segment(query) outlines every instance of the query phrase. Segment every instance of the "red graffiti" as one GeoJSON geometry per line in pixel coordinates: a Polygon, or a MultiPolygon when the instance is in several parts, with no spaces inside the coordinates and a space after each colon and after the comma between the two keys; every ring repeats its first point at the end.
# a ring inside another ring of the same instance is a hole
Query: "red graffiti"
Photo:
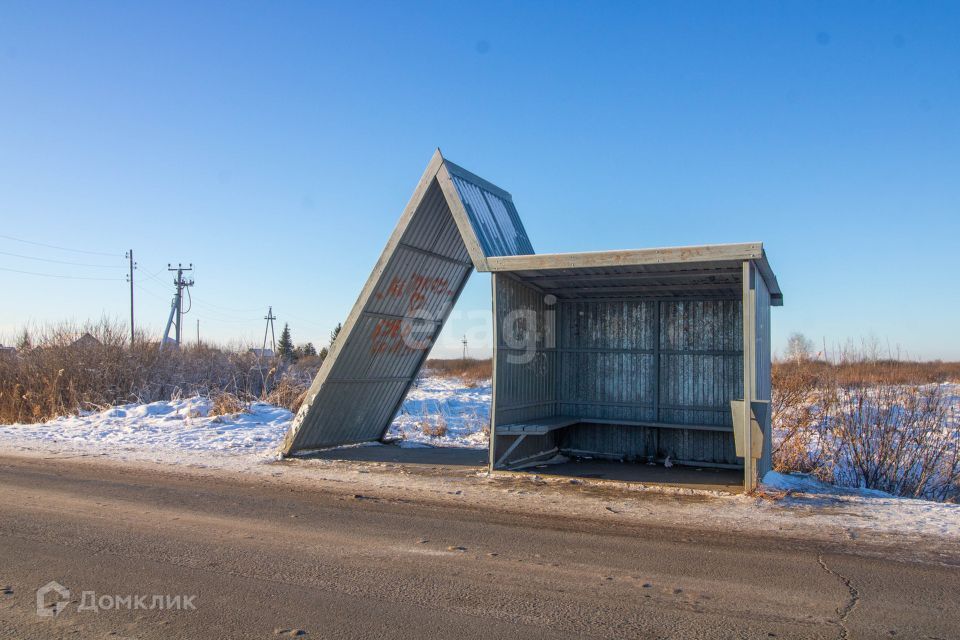
{"type": "Polygon", "coordinates": [[[429,307],[431,298],[443,297],[449,300],[455,295],[447,278],[430,276],[414,272],[406,281],[395,275],[382,290],[375,292],[374,298],[378,300],[395,299],[404,302],[404,314],[411,314],[414,318],[404,319],[381,319],[377,321],[371,336],[371,352],[375,354],[380,353],[398,353],[405,349],[422,350],[430,347],[430,338],[421,320],[433,320],[423,316],[424,310],[429,307]]]}
{"type": "Polygon", "coordinates": [[[411,275],[407,281],[403,281],[399,277],[394,276],[384,290],[376,292],[374,296],[378,301],[387,298],[401,299],[407,297],[406,311],[417,311],[425,307],[430,294],[452,298],[455,292],[450,288],[448,279],[443,277],[431,277],[416,273],[411,275]]]}
{"type": "Polygon", "coordinates": [[[371,353],[375,354],[384,353],[398,353],[405,350],[421,351],[430,347],[430,342],[429,336],[420,335],[420,330],[415,333],[417,320],[407,319],[378,319],[374,327],[371,339],[371,353]]]}

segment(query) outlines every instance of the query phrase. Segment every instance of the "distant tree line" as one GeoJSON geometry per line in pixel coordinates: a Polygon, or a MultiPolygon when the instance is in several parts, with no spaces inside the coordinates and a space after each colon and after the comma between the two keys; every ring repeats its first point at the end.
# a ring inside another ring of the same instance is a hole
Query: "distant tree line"
{"type": "Polygon", "coordinates": [[[335,328],[331,331],[329,344],[318,352],[313,343],[308,342],[295,346],[292,338],[292,334],[288,323],[285,323],[277,347],[277,356],[283,360],[289,362],[297,362],[312,357],[319,357],[321,361],[326,358],[334,342],[342,329],[342,325],[338,323],[335,328]]]}

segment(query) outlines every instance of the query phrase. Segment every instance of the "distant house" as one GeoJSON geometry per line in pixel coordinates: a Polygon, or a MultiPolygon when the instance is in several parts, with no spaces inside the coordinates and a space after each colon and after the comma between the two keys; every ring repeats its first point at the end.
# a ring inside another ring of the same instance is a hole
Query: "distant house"
{"type": "Polygon", "coordinates": [[[247,351],[259,358],[273,358],[275,354],[272,349],[263,349],[251,348],[247,351]]]}
{"type": "Polygon", "coordinates": [[[71,344],[71,347],[86,348],[102,346],[102,342],[89,333],[85,333],[71,344]]]}
{"type": "Polygon", "coordinates": [[[0,344],[0,358],[12,358],[16,357],[17,351],[15,347],[6,347],[0,344]]]}

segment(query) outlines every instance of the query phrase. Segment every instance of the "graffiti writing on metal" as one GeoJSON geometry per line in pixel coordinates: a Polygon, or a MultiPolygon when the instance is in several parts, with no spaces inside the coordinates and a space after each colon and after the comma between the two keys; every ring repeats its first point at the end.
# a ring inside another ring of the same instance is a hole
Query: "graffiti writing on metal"
{"type": "MultiPolygon", "coordinates": [[[[405,280],[395,275],[384,290],[376,292],[374,296],[377,300],[394,299],[403,302],[405,318],[381,318],[376,322],[371,337],[371,352],[375,354],[382,353],[398,353],[408,349],[421,351],[430,347],[433,329],[438,322],[428,308],[430,298],[442,298],[445,303],[440,307],[446,307],[452,300],[455,294],[447,278],[430,276],[414,273],[405,280]]],[[[442,309],[437,309],[435,313],[442,313],[442,309]]]]}

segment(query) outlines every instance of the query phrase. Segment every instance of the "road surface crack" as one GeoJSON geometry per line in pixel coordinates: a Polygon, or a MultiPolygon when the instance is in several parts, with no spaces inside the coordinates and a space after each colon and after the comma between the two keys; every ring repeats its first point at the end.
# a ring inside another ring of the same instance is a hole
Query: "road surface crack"
{"type": "Polygon", "coordinates": [[[849,592],[849,599],[842,607],[837,607],[836,611],[839,617],[838,624],[840,628],[840,633],[837,640],[846,640],[850,637],[849,630],[846,624],[848,617],[858,604],[860,600],[860,594],[858,590],[852,583],[850,579],[827,566],[824,559],[823,552],[818,552],[818,563],[822,569],[842,582],[849,592]]]}

